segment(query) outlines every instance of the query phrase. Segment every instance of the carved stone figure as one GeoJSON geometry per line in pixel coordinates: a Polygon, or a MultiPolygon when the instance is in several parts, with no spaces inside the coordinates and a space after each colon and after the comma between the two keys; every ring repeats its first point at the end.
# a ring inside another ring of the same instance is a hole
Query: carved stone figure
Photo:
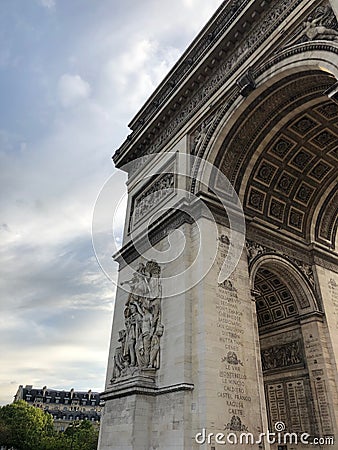
{"type": "Polygon", "coordinates": [[[298,266],[302,272],[306,277],[311,284],[314,285],[315,283],[313,271],[311,265],[304,263],[301,262],[298,266]]]}
{"type": "Polygon", "coordinates": [[[252,241],[247,241],[246,244],[247,255],[249,263],[257,256],[263,253],[264,253],[265,250],[263,246],[259,244],[252,241]]]}
{"type": "Polygon", "coordinates": [[[335,29],[337,24],[334,14],[332,10],[329,6],[320,6],[315,10],[313,15],[308,16],[306,20],[302,23],[302,28],[287,45],[296,44],[304,41],[312,41],[317,39],[324,40],[338,40],[338,31],[335,29]]]}
{"type": "Polygon", "coordinates": [[[218,286],[231,291],[236,291],[236,288],[235,288],[230,280],[226,279],[227,280],[222,281],[224,282],[218,283],[218,286]]]}
{"type": "Polygon", "coordinates": [[[151,341],[151,347],[150,356],[149,367],[157,369],[160,367],[160,339],[163,334],[164,329],[163,325],[159,325],[159,326],[153,335],[151,341]]]}
{"type": "Polygon", "coordinates": [[[236,353],[232,351],[229,351],[226,356],[222,358],[221,362],[225,362],[231,365],[239,365],[243,366],[243,365],[242,361],[238,358],[236,353]]]}
{"type": "Polygon", "coordinates": [[[114,359],[113,378],[119,377],[122,373],[126,365],[126,361],[123,354],[124,352],[125,343],[126,339],[126,332],[125,330],[121,330],[120,332],[119,330],[119,337],[118,341],[121,342],[121,346],[117,347],[115,351],[114,359]]]}
{"type": "Polygon", "coordinates": [[[317,38],[328,40],[337,40],[338,32],[335,30],[324,27],[326,26],[321,25],[321,21],[320,18],[315,19],[309,18],[308,21],[304,22],[304,26],[305,26],[303,33],[304,34],[311,40],[313,40],[317,38]]]}
{"type": "Polygon", "coordinates": [[[195,131],[192,136],[191,153],[193,155],[198,155],[199,151],[203,145],[204,141],[205,141],[210,127],[213,122],[214,118],[209,118],[202,122],[198,128],[195,131]]]}
{"type": "Polygon", "coordinates": [[[247,431],[247,426],[245,426],[242,422],[241,418],[238,416],[233,415],[231,419],[230,423],[226,424],[224,428],[225,430],[236,431],[240,432],[243,431],[247,431]]]}
{"type": "Polygon", "coordinates": [[[120,331],[120,335],[121,347],[118,347],[115,352],[113,372],[111,381],[114,382],[122,376],[132,376],[138,371],[151,368],[158,369],[160,365],[160,339],[163,334],[164,327],[161,323],[161,308],[162,288],[160,280],[161,269],[156,261],[152,260],[144,264],[140,263],[136,271],[130,280],[120,283],[129,285],[130,291],[124,312],[125,322],[125,330],[120,331]]]}
{"type": "Polygon", "coordinates": [[[127,283],[130,287],[130,292],[128,300],[127,305],[134,301],[138,302],[140,298],[143,298],[147,294],[148,290],[147,283],[145,277],[145,268],[144,264],[140,263],[138,268],[136,272],[132,276],[131,280],[126,281],[121,283],[121,286],[127,283]]]}
{"type": "Polygon", "coordinates": [[[136,342],[139,337],[141,333],[141,317],[137,310],[136,304],[132,303],[126,308],[125,312],[126,338],[125,352],[124,354],[127,359],[132,367],[136,365],[136,342]]]}
{"type": "Polygon", "coordinates": [[[223,234],[219,237],[219,241],[223,244],[230,245],[230,241],[227,235],[223,234]]]}
{"type": "Polygon", "coordinates": [[[337,284],[333,278],[331,278],[328,284],[330,288],[331,287],[332,288],[337,287],[337,284]]]}
{"type": "Polygon", "coordinates": [[[205,123],[206,122],[203,122],[200,127],[196,130],[191,149],[191,154],[196,155],[205,138],[207,134],[207,127],[205,123]]]}

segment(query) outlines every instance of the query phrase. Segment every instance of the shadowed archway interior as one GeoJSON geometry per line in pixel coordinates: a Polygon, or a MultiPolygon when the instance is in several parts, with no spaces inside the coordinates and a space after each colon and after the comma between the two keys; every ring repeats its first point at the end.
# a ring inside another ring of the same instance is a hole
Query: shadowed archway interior
{"type": "Polygon", "coordinates": [[[256,223],[264,224],[286,235],[295,237],[303,243],[316,242],[334,250],[338,221],[338,198],[337,187],[338,165],[338,105],[326,96],[325,92],[336,80],[328,73],[318,70],[310,70],[291,74],[280,79],[264,90],[251,102],[229,132],[221,147],[216,163],[232,183],[242,199],[246,217],[256,223]]]}
{"type": "Polygon", "coordinates": [[[313,396],[304,348],[304,341],[300,319],[300,315],[296,299],[293,294],[291,286],[272,269],[267,264],[257,270],[254,282],[258,327],[259,331],[261,359],[269,424],[272,430],[276,422],[283,422],[287,430],[291,430],[296,433],[302,433],[305,429],[309,433],[314,434],[318,433],[318,420],[313,405],[313,396]]]}

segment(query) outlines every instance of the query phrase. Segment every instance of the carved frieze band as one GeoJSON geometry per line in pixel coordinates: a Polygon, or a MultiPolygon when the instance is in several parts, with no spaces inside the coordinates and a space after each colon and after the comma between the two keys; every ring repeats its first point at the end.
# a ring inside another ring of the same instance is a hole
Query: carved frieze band
{"type": "Polygon", "coordinates": [[[304,365],[304,359],[300,340],[295,341],[280,345],[276,345],[262,350],[261,355],[262,365],[263,371],[268,371],[277,369],[288,368],[292,366],[297,366],[304,365]]]}
{"type": "Polygon", "coordinates": [[[295,258],[289,256],[284,253],[277,252],[276,250],[272,249],[250,240],[246,240],[246,248],[249,266],[249,271],[252,264],[256,257],[268,253],[274,253],[282,256],[286,259],[293,263],[302,273],[311,286],[314,291],[315,289],[315,280],[313,271],[311,265],[304,262],[295,258]]]}
{"type": "Polygon", "coordinates": [[[161,322],[161,311],[162,289],[160,278],[161,269],[156,261],[152,260],[145,264],[141,263],[131,279],[120,284],[129,284],[130,292],[124,310],[124,314],[125,328],[119,331],[119,339],[120,345],[116,348],[114,356],[114,363],[111,383],[122,380],[135,376],[140,376],[153,378],[156,370],[160,367],[160,341],[164,331],[164,327],[161,322]]]}
{"type": "Polygon", "coordinates": [[[156,206],[163,200],[173,194],[175,186],[175,182],[174,173],[168,172],[160,177],[147,188],[143,189],[141,194],[134,199],[131,214],[132,224],[136,224],[144,217],[156,206]]]}

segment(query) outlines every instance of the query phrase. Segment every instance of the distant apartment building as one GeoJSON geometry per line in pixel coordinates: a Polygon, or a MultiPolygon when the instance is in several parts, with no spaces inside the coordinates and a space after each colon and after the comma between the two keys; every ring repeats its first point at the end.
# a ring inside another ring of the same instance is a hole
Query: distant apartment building
{"type": "Polygon", "coordinates": [[[64,431],[72,422],[77,421],[88,420],[99,425],[101,415],[100,396],[98,392],[92,392],[90,389],[88,392],[71,390],[62,390],[50,389],[45,386],[41,389],[35,388],[31,385],[24,386],[20,385],[14,397],[14,401],[23,400],[36,407],[41,409],[47,413],[51,414],[54,420],[55,429],[59,431],[64,431]]]}

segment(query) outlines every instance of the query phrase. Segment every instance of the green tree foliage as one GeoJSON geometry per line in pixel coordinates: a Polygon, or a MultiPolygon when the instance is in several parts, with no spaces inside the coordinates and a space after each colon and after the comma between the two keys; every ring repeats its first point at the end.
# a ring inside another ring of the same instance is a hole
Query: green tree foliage
{"type": "Polygon", "coordinates": [[[89,421],[74,423],[63,433],[55,431],[53,427],[53,419],[51,415],[45,413],[40,409],[29,405],[24,401],[19,401],[9,405],[0,407],[0,445],[17,450],[96,450],[98,439],[98,429],[89,421]]]}
{"type": "Polygon", "coordinates": [[[12,404],[0,408],[0,443],[5,446],[9,447],[13,447],[18,450],[40,450],[40,443],[44,437],[53,433],[53,422],[52,418],[49,414],[45,414],[42,410],[29,405],[24,401],[19,401],[12,404]]]}
{"type": "Polygon", "coordinates": [[[64,434],[68,439],[68,443],[67,450],[96,450],[98,441],[98,429],[91,422],[87,421],[83,421],[81,422],[73,423],[73,425],[67,428],[64,434]]]}

